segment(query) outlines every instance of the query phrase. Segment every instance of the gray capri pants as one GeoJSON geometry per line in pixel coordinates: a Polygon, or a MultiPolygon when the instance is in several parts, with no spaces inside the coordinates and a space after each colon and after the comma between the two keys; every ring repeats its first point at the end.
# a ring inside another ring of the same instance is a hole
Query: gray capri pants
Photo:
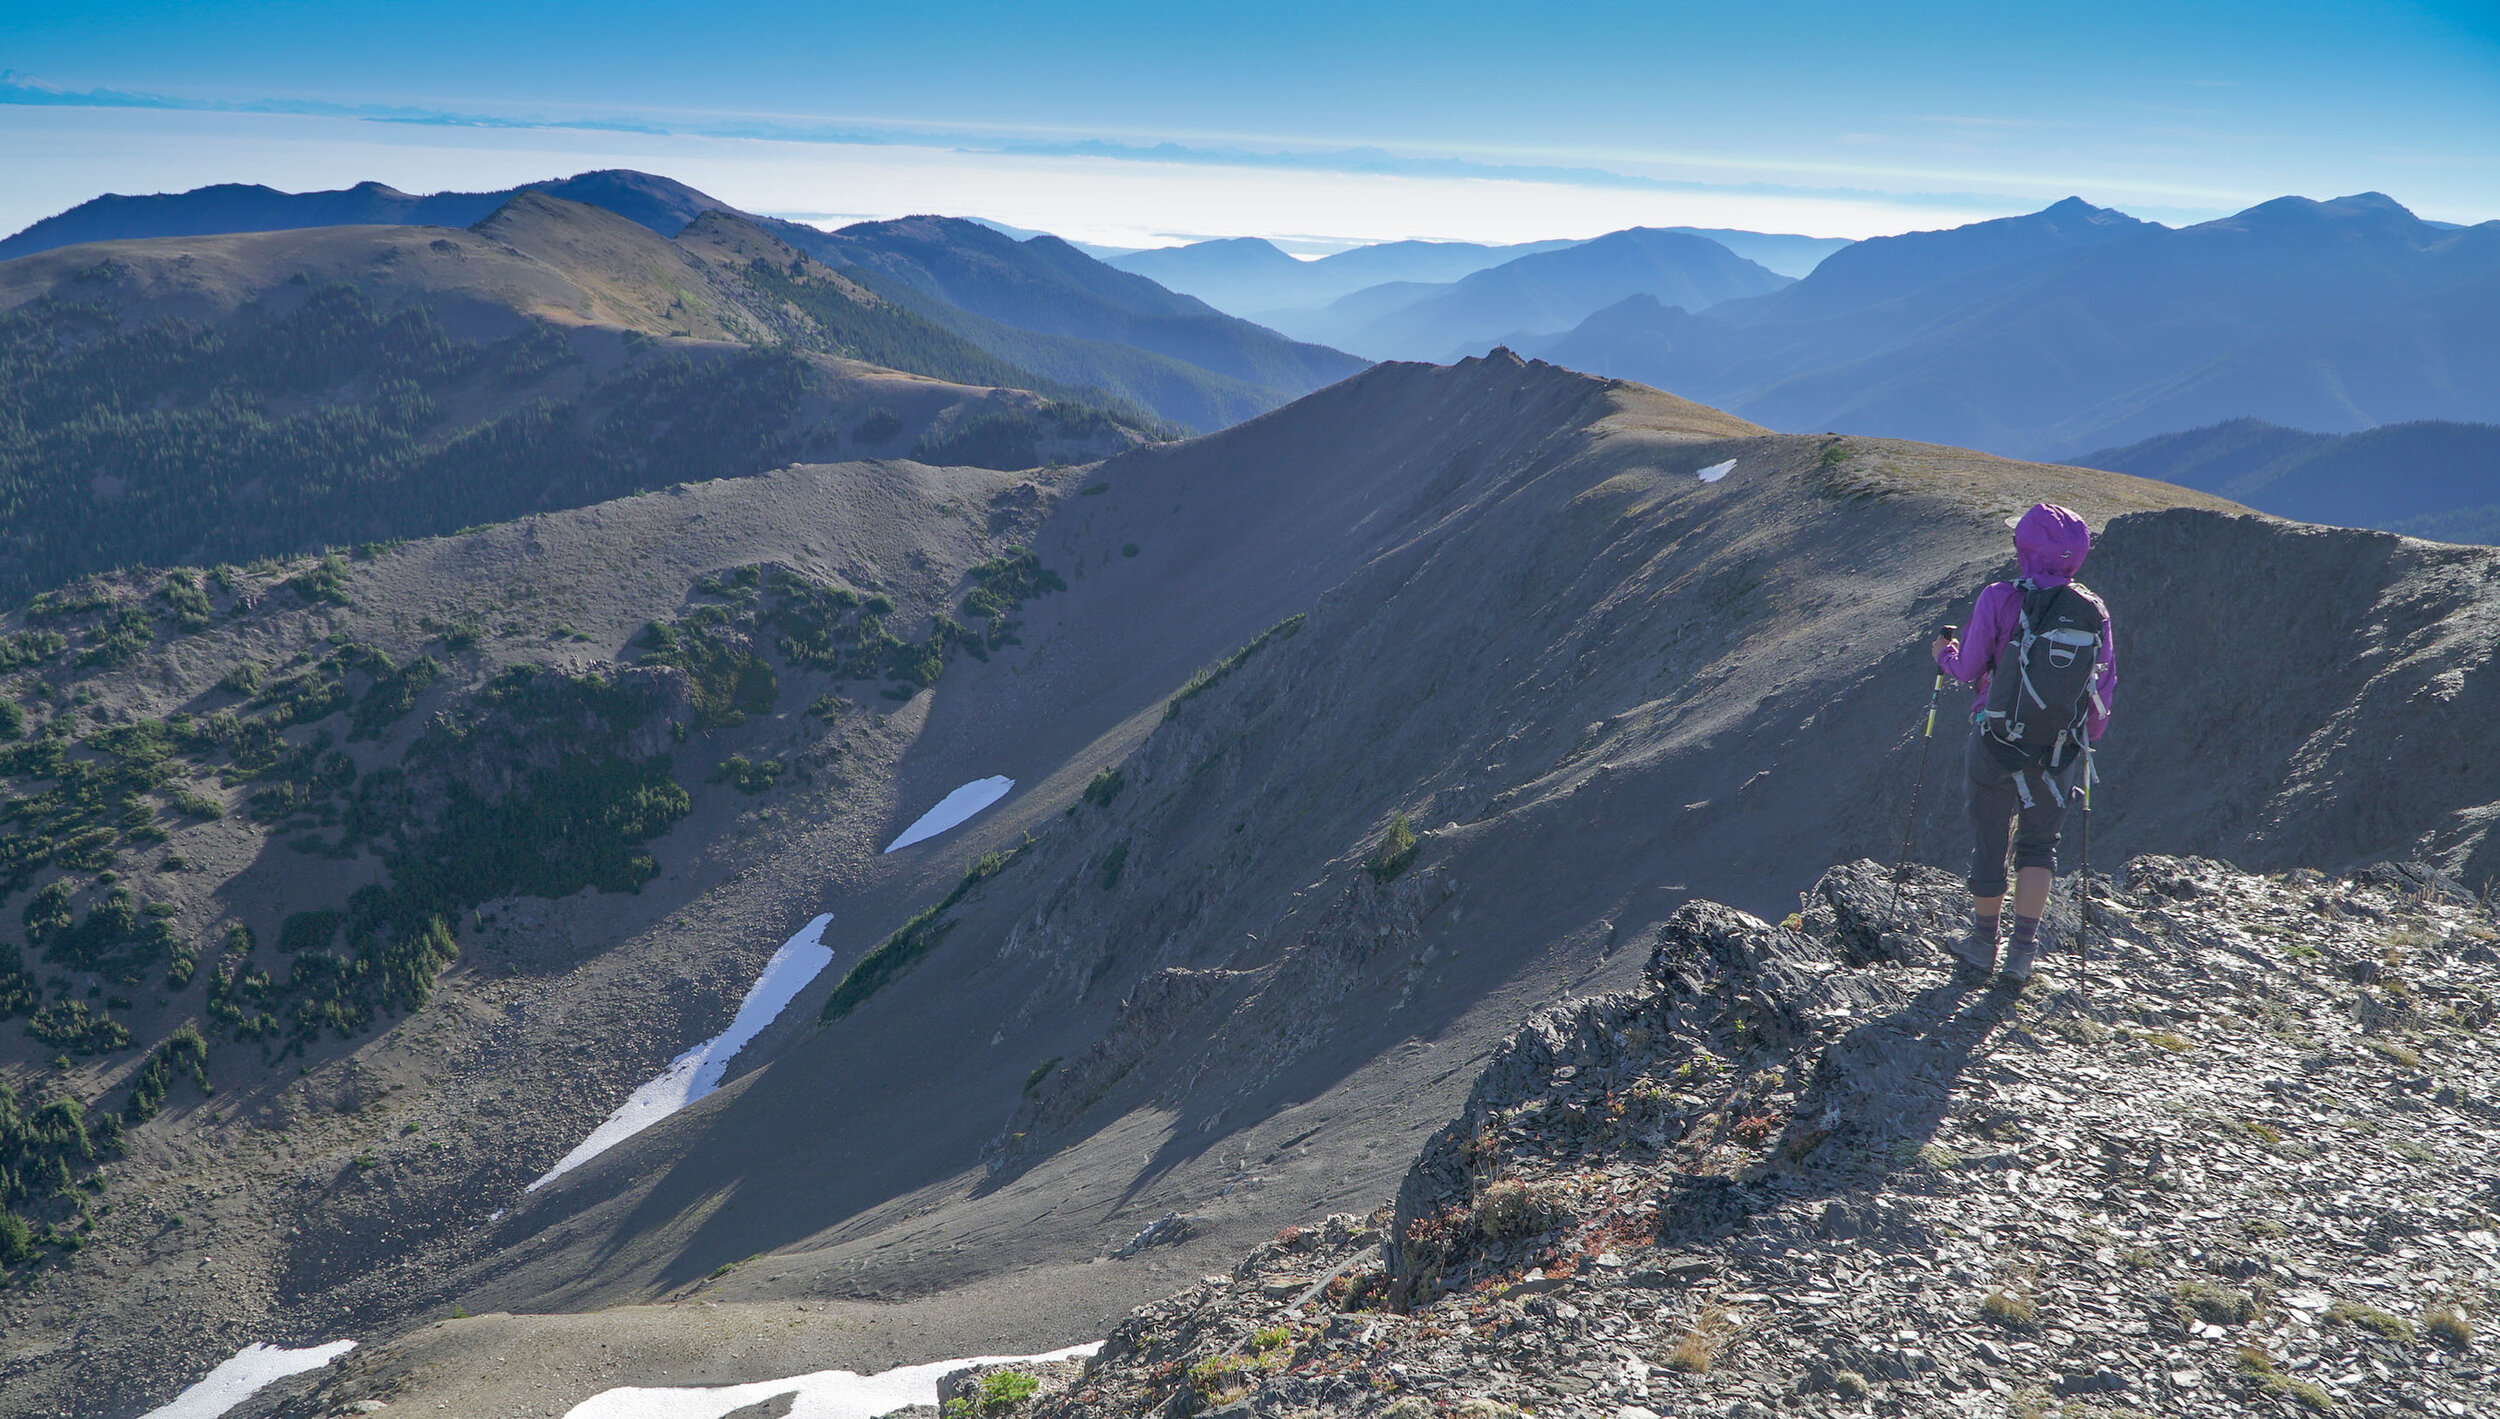
{"type": "Polygon", "coordinates": [[[1966,744],[1966,804],[1975,837],[1968,887],[1975,898],[2003,896],[2008,886],[2007,856],[2010,837],[2014,868],[2043,867],[2053,870],[2068,798],[2073,794],[2086,756],[2075,750],[2063,768],[2050,769],[2046,755],[2035,755],[1993,739],[1974,727],[1966,744]]]}

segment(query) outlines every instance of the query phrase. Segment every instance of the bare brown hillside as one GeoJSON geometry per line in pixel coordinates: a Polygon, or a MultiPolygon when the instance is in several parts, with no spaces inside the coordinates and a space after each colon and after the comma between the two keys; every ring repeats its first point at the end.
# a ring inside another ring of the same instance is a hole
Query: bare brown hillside
{"type": "Polygon", "coordinates": [[[1035,377],[877,296],[738,219],[715,212],[671,240],[601,209],[525,191],[470,229],[362,226],[85,244],[0,263],[0,480],[11,492],[9,536],[0,547],[0,598],[21,598],[112,567],[233,563],[422,536],[604,501],[680,481],[749,474],[799,461],[908,456],[936,464],[1023,468],[1095,459],[1147,440],[1160,426],[1114,398],[1035,377]]]}

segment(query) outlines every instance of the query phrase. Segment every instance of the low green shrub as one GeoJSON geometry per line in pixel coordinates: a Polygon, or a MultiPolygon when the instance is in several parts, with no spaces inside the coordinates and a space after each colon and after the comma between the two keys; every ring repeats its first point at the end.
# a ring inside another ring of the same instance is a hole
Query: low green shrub
{"type": "Polygon", "coordinates": [[[1116,767],[1099,769],[1088,783],[1082,793],[1082,801],[1098,808],[1107,807],[1125,787],[1125,779],[1122,770],[1116,767]]]}
{"type": "Polygon", "coordinates": [[[2422,1329],[2431,1339],[2451,1349],[2461,1352],[2471,1348],[2475,1334],[2474,1327],[2461,1309],[2454,1305],[2443,1303],[2432,1307],[2423,1318],[2422,1329]]]}
{"type": "Polygon", "coordinates": [[[119,1117],[109,1112],[92,1116],[76,1098],[56,1097],[28,1110],[6,1080],[0,1080],[0,1266],[22,1267],[39,1259],[41,1246],[60,1240],[50,1222],[42,1220],[42,1211],[63,1195],[96,1186],[96,1164],[120,1153],[123,1129],[119,1117]]]}
{"type": "Polygon", "coordinates": [[[205,1094],[213,1092],[206,1073],[208,1045],[196,1026],[187,1021],[159,1044],[134,1075],[129,1098],[123,1107],[123,1119],[134,1126],[152,1120],[161,1110],[175,1076],[188,1078],[205,1094]]]}
{"type": "Polygon", "coordinates": [[[998,1413],[1015,1406],[1039,1392],[1039,1381],[1034,1376],[1013,1370],[997,1370],[983,1376],[980,1387],[980,1406],[984,1414],[998,1413]]]}
{"type": "Polygon", "coordinates": [[[2244,1324],[2256,1318],[2260,1308],[2255,1298],[2248,1293],[2209,1282],[2191,1279],[2178,1284],[2173,1291],[2174,1306],[2183,1323],[2190,1317],[2214,1325],[2244,1324]]]}
{"type": "Polygon", "coordinates": [[[1183,704],[1219,685],[1244,663],[1269,645],[1291,639],[1300,633],[1306,622],[1306,613],[1298,613],[1265,630],[1227,657],[1198,671],[1167,703],[1164,717],[1167,722],[1178,715],[1183,704]]]}
{"type": "Polygon", "coordinates": [[[2030,1332],[2039,1326],[2038,1304],[2028,1297],[2007,1290],[1996,1290],[1984,1297],[1978,1307],[1979,1317],[2003,1328],[2019,1332],[2030,1332]]]}
{"type": "Polygon", "coordinates": [[[887,984],[905,974],[939,944],[956,923],[945,915],[979,886],[1000,873],[1025,850],[1023,845],[1004,851],[993,851],[972,862],[964,878],[938,903],[916,913],[888,939],[862,957],[837,984],[820,1011],[820,1023],[829,1024],[841,1020],[887,984]]]}
{"type": "Polygon", "coordinates": [[[1053,1056],[1036,1066],[1028,1075],[1023,1085],[1022,1094],[1030,1098],[1061,1062],[1062,1056],[1053,1056]]]}
{"type": "Polygon", "coordinates": [[[279,930],[277,948],[283,953],[292,955],[307,951],[329,949],[347,919],[343,911],[322,909],[296,912],[283,919],[279,930]]]}
{"type": "Polygon", "coordinates": [[[79,1054],[97,1054],[113,1052],[128,1047],[132,1038],[128,1029],[108,1015],[93,1011],[81,1000],[61,1000],[35,1011],[28,1021],[27,1033],[43,1043],[79,1054]]]}
{"type": "Polygon", "coordinates": [[[770,789],[786,769],[782,761],[771,759],[751,761],[741,754],[733,754],[722,760],[706,780],[713,783],[725,783],[746,794],[759,794],[770,789]]]}
{"type": "Polygon", "coordinates": [[[1376,880],[1385,883],[1401,875],[1412,865],[1420,850],[1420,841],[1407,815],[1402,811],[1395,814],[1377,846],[1365,862],[1366,871],[1376,880]]]}
{"type": "Polygon", "coordinates": [[[2318,1384],[2285,1374],[2264,1350],[2252,1345],[2241,1347],[2237,1353],[2237,1369],[2264,1393],[2291,1401],[2317,1413],[2332,1413],[2338,1408],[2331,1392],[2318,1384]]]}
{"type": "Polygon", "coordinates": [[[2416,1328],[2410,1321],[2359,1303],[2338,1300],[2330,1304],[2325,1313],[2325,1319],[2331,1323],[2354,1326],[2393,1341],[2412,1342],[2416,1337],[2416,1328]]]}

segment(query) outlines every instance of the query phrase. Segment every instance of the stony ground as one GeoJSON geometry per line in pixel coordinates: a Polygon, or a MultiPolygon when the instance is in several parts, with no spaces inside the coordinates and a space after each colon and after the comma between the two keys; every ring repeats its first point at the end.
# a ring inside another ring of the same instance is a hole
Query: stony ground
{"type": "Polygon", "coordinates": [[[1134,1314],[1072,1381],[1045,1376],[1036,1419],[1118,1414],[1620,1416],[1823,1414],[2041,1416],[2494,1413],[2500,1389],[2490,1356],[2500,1285],[2493,1038],[2500,932],[2488,904],[2392,868],[2350,879],[2248,875],[2213,862],[2145,856],[2096,886],[2089,970],[2056,953],[2026,990],[1951,967],[1940,946],[1959,899],[1942,874],[1914,876],[1898,904],[1875,863],[1836,868],[1783,926],[1696,901],[1661,928],[1644,988],[1579,1002],[1540,1016],[1488,1064],[1464,1113],[1424,1150],[1392,1207],[1288,1230],[1221,1275],[1134,1314]]]}

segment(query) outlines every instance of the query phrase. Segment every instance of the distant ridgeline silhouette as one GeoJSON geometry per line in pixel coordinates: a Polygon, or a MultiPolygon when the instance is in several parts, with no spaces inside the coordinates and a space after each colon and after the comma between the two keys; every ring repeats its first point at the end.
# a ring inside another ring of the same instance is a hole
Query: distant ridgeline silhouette
{"type": "Polygon", "coordinates": [[[1673,390],[1776,428],[1909,437],[1988,449],[2008,456],[2061,458],[2240,416],[2339,432],[2425,419],[2500,421],[2500,359],[2487,334],[2500,320],[2500,221],[2462,229],[2424,222],[2382,194],[2323,201],[2281,198],[2226,218],[2174,231],[2070,199],[2028,216],[1860,242],[1828,257],[1803,280],[1773,293],[1697,309],[1635,295],[1562,333],[1512,343],[1524,353],[1673,390]]]}
{"type": "Polygon", "coordinates": [[[878,295],[924,318],[1035,380],[1103,391],[1190,431],[1224,427],[1351,374],[1367,362],[1337,351],[1297,342],[1095,260],[1053,236],[1019,241],[978,223],[939,216],[861,224],[836,232],[745,211],[673,179],[627,170],[605,170],[493,192],[413,195],[373,182],[334,192],[285,193],[261,186],[219,185],[177,194],[98,197],[0,241],[0,261],[77,243],[356,225],[471,226],[526,190],[606,210],[672,239],[710,212],[727,213],[852,276],[878,295]]]}
{"type": "Polygon", "coordinates": [[[2450,542],[2500,544],[2500,425],[2430,421],[2397,424],[2350,434],[2318,434],[2245,418],[2148,439],[2075,459],[2084,466],[2136,474],[2213,492],[2278,515],[2306,521],[2375,528],[2450,542]]]}

